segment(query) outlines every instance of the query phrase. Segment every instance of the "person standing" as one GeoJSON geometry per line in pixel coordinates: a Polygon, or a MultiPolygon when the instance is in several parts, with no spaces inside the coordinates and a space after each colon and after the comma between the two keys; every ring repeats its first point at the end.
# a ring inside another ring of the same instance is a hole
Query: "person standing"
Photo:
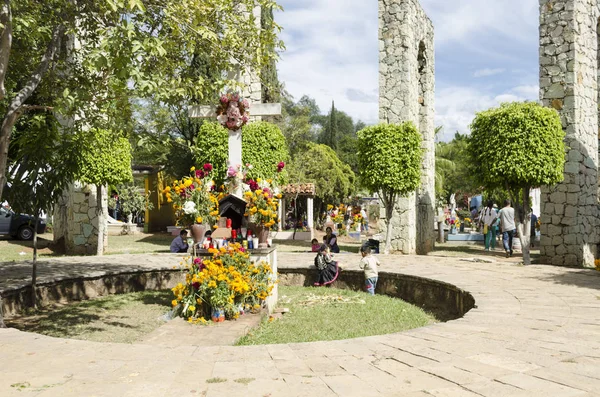
{"type": "Polygon", "coordinates": [[[503,237],[503,243],[506,255],[506,257],[512,256],[513,252],[512,245],[516,230],[515,220],[514,215],[515,215],[514,210],[511,206],[511,202],[508,198],[504,203],[504,206],[500,213],[500,225],[503,237]]]}
{"type": "Polygon", "coordinates": [[[369,222],[367,213],[363,206],[362,208],[361,206],[360,214],[362,218],[364,226],[366,232],[368,232],[369,228],[368,224],[369,222]]]}
{"type": "Polygon", "coordinates": [[[496,246],[496,236],[494,224],[496,223],[497,214],[493,206],[493,201],[489,200],[481,215],[481,222],[483,225],[483,230],[485,241],[485,250],[487,251],[494,250],[496,246]]]}
{"type": "Polygon", "coordinates": [[[371,248],[367,246],[364,246],[360,249],[362,257],[358,267],[364,270],[365,282],[365,288],[368,293],[375,296],[375,289],[377,284],[378,278],[378,266],[380,266],[380,262],[375,256],[371,255],[371,248]]]}
{"type": "Polygon", "coordinates": [[[536,238],[536,227],[538,218],[536,215],[532,213],[531,217],[530,226],[530,247],[534,249],[534,245],[536,238]]]}

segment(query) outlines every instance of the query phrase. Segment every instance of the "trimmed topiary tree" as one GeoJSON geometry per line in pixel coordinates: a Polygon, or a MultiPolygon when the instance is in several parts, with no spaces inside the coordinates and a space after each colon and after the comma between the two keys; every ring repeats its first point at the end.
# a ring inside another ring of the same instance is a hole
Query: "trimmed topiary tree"
{"type": "Polygon", "coordinates": [[[389,253],[391,244],[391,221],[395,204],[399,198],[415,191],[421,183],[421,175],[423,151],[421,147],[422,137],[413,123],[407,122],[399,125],[391,124],[384,124],[368,127],[358,132],[358,144],[359,150],[358,155],[361,183],[372,192],[377,192],[385,209],[386,239],[385,254],[389,253]]]}
{"type": "MultiPolygon", "coordinates": [[[[131,165],[132,158],[130,142],[121,133],[103,129],[93,129],[79,132],[75,138],[76,146],[80,151],[79,168],[76,179],[84,183],[96,185],[97,189],[97,210],[99,219],[106,219],[107,215],[102,204],[103,190],[106,185],[116,185],[133,180],[131,165]]],[[[106,222],[98,221],[98,238],[97,255],[102,255],[104,251],[104,236],[106,229],[106,222]]]]}
{"type": "MultiPolygon", "coordinates": [[[[201,165],[208,163],[213,164],[213,174],[217,183],[221,184],[225,179],[227,171],[228,149],[228,131],[220,123],[204,121],[199,130],[196,140],[196,146],[192,148],[193,153],[196,164],[201,165]]],[[[181,177],[179,175],[175,177],[181,177]]]]}
{"type": "Polygon", "coordinates": [[[519,102],[503,104],[499,107],[478,113],[471,125],[471,136],[469,140],[469,152],[474,175],[482,185],[489,189],[500,188],[510,192],[512,200],[515,205],[517,228],[523,251],[524,264],[530,264],[530,224],[531,218],[530,189],[544,185],[553,185],[563,180],[565,157],[564,131],[557,111],[532,102],[519,103],[519,102]]]}
{"type": "MultiPolygon", "coordinates": [[[[284,136],[279,127],[274,124],[260,121],[251,123],[243,127],[242,132],[242,158],[244,162],[252,165],[254,167],[249,172],[249,177],[254,179],[259,178],[272,178],[277,169],[277,166],[280,162],[289,163],[289,154],[287,144],[284,136]]],[[[288,182],[288,171],[284,168],[277,176],[276,183],[282,185],[288,182]]]]}
{"type": "MultiPolygon", "coordinates": [[[[243,127],[242,134],[242,159],[245,164],[251,164],[253,168],[249,172],[249,176],[254,179],[259,178],[272,178],[277,169],[277,165],[281,162],[287,163],[289,159],[289,154],[285,138],[279,127],[271,123],[265,122],[253,122],[243,127]]],[[[226,179],[228,155],[228,131],[217,122],[204,122],[196,139],[196,146],[193,150],[195,159],[197,164],[211,163],[214,168],[214,173],[217,183],[221,183],[226,179]]],[[[284,168],[282,172],[277,173],[277,184],[283,184],[288,182],[288,171],[284,168]]]]}

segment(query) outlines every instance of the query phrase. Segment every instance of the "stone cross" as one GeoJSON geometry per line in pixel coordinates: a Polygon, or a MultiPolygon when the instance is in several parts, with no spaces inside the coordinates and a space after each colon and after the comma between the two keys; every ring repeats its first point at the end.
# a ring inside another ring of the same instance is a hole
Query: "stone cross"
{"type": "MultiPolygon", "coordinates": [[[[242,138],[241,129],[235,130],[228,130],[229,134],[228,145],[228,162],[229,166],[235,166],[242,163],[242,138]]],[[[256,104],[251,104],[249,111],[251,116],[272,116],[281,115],[281,103],[258,103],[256,104]]],[[[216,106],[190,106],[188,110],[190,118],[217,118],[216,106]]],[[[242,187],[240,182],[236,188],[235,195],[242,198],[242,187]]]]}

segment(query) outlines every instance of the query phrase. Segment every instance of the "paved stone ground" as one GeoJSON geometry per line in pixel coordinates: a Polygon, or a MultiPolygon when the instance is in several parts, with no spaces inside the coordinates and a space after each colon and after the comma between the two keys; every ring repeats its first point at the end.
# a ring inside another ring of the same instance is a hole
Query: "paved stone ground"
{"type": "MultiPolygon", "coordinates": [[[[407,396],[486,397],[509,396],[600,396],[600,273],[591,270],[569,269],[544,266],[519,266],[516,260],[499,259],[493,263],[466,261],[459,258],[384,256],[382,271],[398,272],[436,279],[454,284],[471,292],[478,306],[461,319],[396,334],[329,342],[248,347],[196,347],[192,345],[167,346],[107,344],[58,339],[8,329],[0,331],[0,396],[176,396],[187,395],[218,396],[407,396]],[[25,386],[18,392],[16,384],[25,386]]],[[[167,255],[144,255],[140,256],[113,256],[86,259],[93,271],[111,271],[128,266],[171,267],[178,258],[167,255]]],[[[63,269],[75,274],[88,271],[72,258],[51,261],[50,272],[42,277],[57,277],[63,269]]],[[[313,254],[280,253],[279,267],[307,266],[312,263],[313,254]]],[[[14,269],[0,271],[0,281],[9,273],[11,286],[27,278],[14,269]]],[[[356,268],[358,255],[339,258],[347,264],[346,270],[356,268]]]]}

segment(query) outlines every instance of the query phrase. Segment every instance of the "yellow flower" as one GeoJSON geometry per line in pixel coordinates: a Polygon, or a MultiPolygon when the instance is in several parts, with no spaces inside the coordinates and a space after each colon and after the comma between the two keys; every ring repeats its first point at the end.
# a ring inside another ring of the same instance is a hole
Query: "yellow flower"
{"type": "Polygon", "coordinates": [[[196,223],[200,223],[199,224],[203,222],[203,218],[200,216],[199,215],[196,219],[196,223]]]}
{"type": "Polygon", "coordinates": [[[178,302],[177,300],[172,300],[172,306],[177,306],[178,302]]]}
{"type": "Polygon", "coordinates": [[[190,169],[191,172],[195,171],[195,169],[196,169],[193,165],[190,169]]]}
{"type": "Polygon", "coordinates": [[[188,310],[189,308],[189,312],[190,310],[193,314],[196,310],[196,307],[192,305],[193,306],[189,306],[188,310]]]}
{"type": "Polygon", "coordinates": [[[170,192],[171,191],[171,187],[169,186],[168,185],[165,189],[166,192],[170,192]]]}
{"type": "Polygon", "coordinates": [[[258,183],[259,183],[263,180],[261,178],[257,178],[256,181],[258,183]]]}

